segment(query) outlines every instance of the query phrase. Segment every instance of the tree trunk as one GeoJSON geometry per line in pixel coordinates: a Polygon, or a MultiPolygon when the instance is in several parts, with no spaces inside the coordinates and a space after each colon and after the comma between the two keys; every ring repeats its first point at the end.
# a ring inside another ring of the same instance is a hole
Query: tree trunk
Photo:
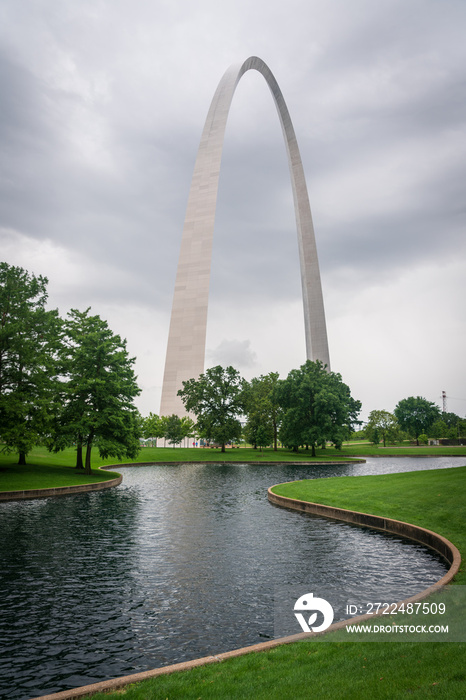
{"type": "Polygon", "coordinates": [[[90,474],[92,473],[91,466],[91,459],[92,441],[92,437],[89,437],[86,448],[85,468],[85,472],[86,474],[90,474]]]}
{"type": "Polygon", "coordinates": [[[315,444],[312,444],[312,456],[315,457],[316,455],[315,444]]]}
{"type": "Polygon", "coordinates": [[[26,465],[26,454],[27,453],[19,451],[19,456],[18,465],[26,465]]]}
{"type": "Polygon", "coordinates": [[[222,443],[221,452],[224,453],[226,452],[225,445],[225,443],[222,443]]]}
{"type": "Polygon", "coordinates": [[[79,437],[77,443],[77,452],[76,469],[80,469],[80,470],[84,469],[83,460],[83,453],[82,438],[79,437]]]}

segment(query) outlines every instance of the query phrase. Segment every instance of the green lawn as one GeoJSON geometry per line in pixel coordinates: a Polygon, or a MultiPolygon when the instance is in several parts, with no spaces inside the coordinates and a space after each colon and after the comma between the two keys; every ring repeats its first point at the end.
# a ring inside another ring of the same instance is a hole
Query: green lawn
{"type": "MultiPolygon", "coordinates": [[[[324,644],[308,641],[282,646],[266,652],[256,653],[187,671],[160,677],[124,688],[114,693],[94,695],[93,700],[174,700],[180,698],[188,700],[287,700],[312,698],[316,700],[387,700],[437,698],[448,700],[466,698],[466,643],[340,642],[337,634],[331,633],[324,644]]],[[[344,477],[289,483],[276,490],[284,495],[377,514],[419,524],[446,536],[460,549],[463,560],[466,556],[466,528],[463,520],[466,509],[466,467],[448,469],[375,476],[344,477]]],[[[465,584],[464,564],[456,582],[465,584]]]]}
{"type": "Polygon", "coordinates": [[[136,461],[153,462],[258,462],[281,462],[338,461],[350,459],[355,457],[333,449],[319,450],[315,459],[311,455],[311,451],[301,450],[297,453],[283,448],[276,451],[270,448],[262,450],[244,447],[238,448],[227,448],[224,454],[219,448],[185,448],[161,447],[157,448],[143,447],[140,452],[136,461]]]}
{"type": "Polygon", "coordinates": [[[37,448],[28,455],[26,466],[18,466],[16,455],[0,453],[0,491],[10,491],[58,487],[85,484],[113,479],[119,475],[115,472],[99,470],[96,465],[93,466],[92,475],[87,475],[74,469],[76,455],[73,450],[68,450],[57,455],[49,453],[45,448],[37,448]]]}
{"type": "Polygon", "coordinates": [[[466,445],[456,446],[412,446],[408,443],[400,443],[396,445],[389,445],[385,448],[382,446],[376,446],[366,442],[359,442],[355,441],[350,443],[345,443],[340,454],[350,456],[358,455],[383,457],[392,456],[457,456],[466,455],[466,445]]]}
{"type": "Polygon", "coordinates": [[[297,453],[284,448],[275,451],[271,448],[266,448],[262,450],[249,448],[227,448],[226,452],[222,454],[219,448],[154,448],[146,447],[141,450],[138,458],[142,461],[201,461],[245,461],[330,461],[350,459],[360,456],[377,456],[381,457],[394,456],[466,456],[466,446],[440,446],[418,447],[403,443],[385,448],[365,442],[345,443],[340,451],[332,447],[316,450],[316,457],[312,457],[311,450],[300,449],[297,453]]]}
{"type": "Polygon", "coordinates": [[[25,466],[6,463],[0,460],[0,491],[19,491],[33,489],[52,488],[93,483],[110,480],[120,476],[115,472],[93,469],[91,476],[76,471],[68,466],[36,464],[32,463],[25,466]]]}

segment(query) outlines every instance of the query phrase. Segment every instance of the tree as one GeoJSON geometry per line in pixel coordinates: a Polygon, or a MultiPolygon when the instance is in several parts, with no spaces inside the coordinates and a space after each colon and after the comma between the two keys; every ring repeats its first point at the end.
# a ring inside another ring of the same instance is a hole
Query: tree
{"type": "Polygon", "coordinates": [[[6,450],[19,452],[19,464],[25,464],[27,454],[33,446],[42,442],[49,429],[50,418],[53,414],[56,379],[55,357],[59,343],[60,322],[57,311],[46,311],[48,280],[43,276],[36,277],[19,267],[14,267],[2,262],[0,266],[0,438],[3,442],[6,450]]]}
{"type": "Polygon", "coordinates": [[[60,357],[60,368],[64,378],[60,387],[62,409],[57,418],[52,449],[59,450],[66,444],[77,444],[77,467],[82,466],[82,448],[86,447],[85,466],[86,473],[91,473],[91,452],[93,445],[97,446],[101,457],[113,456],[119,459],[136,457],[139,450],[140,418],[132,400],[140,393],[132,367],[136,359],[129,357],[126,348],[126,341],[113,334],[106,322],[98,316],[91,316],[89,307],[85,312],[72,309],[64,323],[64,337],[60,357]]]}
{"type": "Polygon", "coordinates": [[[451,441],[456,441],[466,433],[466,420],[456,414],[449,412],[442,412],[439,418],[435,420],[431,427],[430,426],[429,436],[435,438],[446,438],[451,441]]]}
{"type": "Polygon", "coordinates": [[[441,412],[441,418],[447,425],[449,427],[457,428],[459,423],[460,425],[465,419],[456,414],[452,412],[441,412]]]}
{"type": "Polygon", "coordinates": [[[164,437],[165,433],[166,425],[164,418],[150,412],[148,417],[143,418],[142,427],[142,433],[144,438],[153,440],[154,438],[156,439],[164,437]]]}
{"type": "Polygon", "coordinates": [[[284,410],[284,414],[280,434],[283,444],[297,451],[300,446],[311,446],[314,457],[316,445],[331,441],[339,450],[344,439],[349,438],[361,408],[361,402],[352,398],[349,387],[343,383],[340,374],[327,371],[322,362],[308,360],[305,364],[289,373],[287,378],[278,384],[278,399],[284,410]]]}
{"type": "Polygon", "coordinates": [[[191,379],[183,382],[183,388],[178,391],[187,411],[193,413],[197,420],[197,429],[201,437],[211,440],[221,445],[222,452],[225,452],[225,444],[241,436],[241,424],[238,418],[243,412],[245,405],[245,383],[238,371],[231,367],[223,368],[219,365],[209,369],[197,379],[191,379]]]}
{"type": "Polygon", "coordinates": [[[278,373],[271,373],[254,378],[247,384],[246,395],[246,407],[247,421],[244,432],[247,441],[255,447],[263,447],[273,442],[275,451],[277,448],[277,440],[282,411],[278,403],[276,390],[279,379],[278,373]]]}
{"type": "Polygon", "coordinates": [[[434,421],[429,430],[429,435],[433,438],[446,438],[450,429],[446,422],[441,418],[439,418],[434,421]]]}
{"type": "Polygon", "coordinates": [[[465,434],[466,424],[466,420],[462,418],[456,414],[451,412],[445,412],[441,414],[441,419],[445,422],[448,427],[448,432],[446,436],[452,439],[461,437],[465,434]]]}
{"type": "Polygon", "coordinates": [[[186,437],[193,437],[195,425],[193,420],[187,416],[180,417],[174,414],[173,415],[166,417],[164,436],[174,447],[182,441],[186,437]]]}
{"type": "Polygon", "coordinates": [[[274,436],[272,427],[265,418],[263,414],[256,412],[248,416],[248,419],[243,431],[243,437],[247,443],[251,444],[254,449],[265,447],[268,445],[272,444],[274,436]]]}
{"type": "Polygon", "coordinates": [[[417,446],[419,444],[419,435],[422,433],[429,434],[432,425],[440,416],[440,410],[438,406],[422,397],[409,397],[400,401],[395,408],[394,413],[402,429],[407,432],[416,439],[417,446]]]}
{"type": "Polygon", "coordinates": [[[379,444],[381,437],[385,448],[387,442],[395,442],[398,436],[399,430],[398,421],[394,415],[385,410],[374,410],[370,412],[366,430],[366,436],[374,444],[379,444]]]}

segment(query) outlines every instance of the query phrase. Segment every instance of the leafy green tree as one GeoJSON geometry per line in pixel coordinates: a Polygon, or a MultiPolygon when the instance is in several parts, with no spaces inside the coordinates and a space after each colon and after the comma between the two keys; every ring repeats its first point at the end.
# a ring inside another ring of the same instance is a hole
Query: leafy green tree
{"type": "Polygon", "coordinates": [[[273,443],[273,432],[272,428],[263,417],[260,413],[255,413],[249,417],[243,431],[243,437],[246,441],[248,443],[252,445],[254,449],[261,448],[273,443]]]}
{"type": "Polygon", "coordinates": [[[416,441],[419,446],[419,436],[422,432],[428,435],[434,422],[440,417],[440,408],[434,403],[429,401],[422,397],[409,397],[400,401],[395,408],[394,413],[401,428],[411,435],[416,441]]]}
{"type": "Polygon", "coordinates": [[[254,378],[247,384],[246,393],[246,408],[247,420],[244,432],[245,439],[255,447],[262,447],[274,443],[274,450],[277,450],[278,431],[281,419],[282,411],[277,399],[277,387],[279,379],[278,373],[271,373],[254,378]]]}
{"type": "Polygon", "coordinates": [[[450,412],[441,413],[441,417],[435,420],[429,431],[429,436],[433,438],[446,438],[454,444],[456,444],[459,439],[466,434],[466,420],[455,414],[450,412]]]}
{"type": "Polygon", "coordinates": [[[194,433],[195,425],[193,420],[187,416],[180,417],[174,414],[173,415],[166,417],[164,436],[174,447],[182,441],[186,437],[192,437],[194,433]]]}
{"type": "Polygon", "coordinates": [[[460,416],[456,416],[456,420],[452,427],[453,428],[455,429],[457,437],[460,438],[466,436],[466,418],[461,418],[460,416]]]}
{"type": "Polygon", "coordinates": [[[270,429],[270,426],[264,425],[258,425],[255,434],[255,443],[256,447],[260,447],[261,452],[263,447],[271,444],[273,437],[273,435],[270,429]]]}
{"type": "Polygon", "coordinates": [[[434,422],[430,429],[429,436],[436,438],[447,438],[450,440],[457,440],[466,434],[466,420],[454,413],[450,412],[442,412],[440,418],[434,422]]]}
{"type": "Polygon", "coordinates": [[[82,448],[86,450],[84,467],[87,474],[91,472],[91,452],[93,445],[97,446],[101,457],[132,458],[137,456],[139,449],[140,422],[138,413],[133,403],[134,398],[140,393],[133,370],[135,359],[129,357],[126,348],[126,341],[113,334],[107,323],[98,316],[91,316],[89,307],[86,311],[71,310],[64,322],[64,336],[60,359],[60,367],[63,377],[60,394],[62,409],[57,419],[52,449],[59,450],[66,444],[77,444],[77,467],[82,466],[82,448]]]}
{"type": "Polygon", "coordinates": [[[446,424],[450,428],[458,428],[461,424],[465,422],[465,419],[452,412],[441,412],[441,418],[446,424]]]}
{"type": "Polygon", "coordinates": [[[361,408],[361,402],[352,398],[349,387],[342,382],[341,375],[327,371],[322,362],[308,360],[305,364],[289,373],[287,378],[278,384],[278,400],[285,411],[279,436],[285,445],[297,451],[300,446],[310,446],[314,457],[316,445],[330,441],[340,450],[343,440],[350,436],[361,408]]]}
{"type": "Polygon", "coordinates": [[[193,413],[197,420],[197,429],[201,437],[211,440],[221,445],[222,452],[225,452],[225,446],[228,442],[241,438],[241,423],[239,419],[245,409],[245,383],[237,370],[230,366],[223,368],[219,365],[209,369],[197,379],[192,379],[183,382],[183,388],[178,391],[187,411],[193,413]]]}
{"type": "Polygon", "coordinates": [[[450,429],[446,422],[440,418],[434,421],[429,430],[430,437],[435,438],[446,438],[450,429]]]}
{"type": "Polygon", "coordinates": [[[46,311],[48,280],[43,276],[36,277],[19,267],[10,266],[3,261],[0,265],[0,439],[4,444],[4,450],[19,452],[19,464],[26,464],[26,456],[33,446],[42,443],[49,430],[49,423],[54,411],[54,401],[57,377],[55,359],[60,340],[60,321],[57,311],[46,311]]]}
{"type": "Polygon", "coordinates": [[[399,432],[399,426],[396,417],[392,414],[385,410],[373,410],[369,415],[368,423],[365,430],[367,438],[374,444],[379,444],[381,438],[382,439],[384,448],[386,446],[386,442],[396,442],[399,432]]]}
{"type": "Polygon", "coordinates": [[[192,438],[196,437],[196,425],[194,421],[188,416],[182,416],[181,419],[181,428],[183,433],[183,437],[192,438]]]}
{"type": "Polygon", "coordinates": [[[150,412],[148,417],[143,418],[142,427],[142,434],[145,439],[154,439],[163,438],[165,434],[166,426],[166,421],[161,417],[156,414],[150,412]]]}

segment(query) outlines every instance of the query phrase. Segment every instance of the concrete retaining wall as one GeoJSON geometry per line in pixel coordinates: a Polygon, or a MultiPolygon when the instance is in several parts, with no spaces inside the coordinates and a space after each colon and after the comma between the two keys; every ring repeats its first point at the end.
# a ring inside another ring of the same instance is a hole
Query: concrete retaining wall
{"type": "Polygon", "coordinates": [[[0,492],[0,502],[41,498],[69,495],[89,492],[101,490],[119,485],[123,479],[120,474],[117,478],[101,482],[61,487],[15,491],[6,491],[0,492]]]}
{"type": "Polygon", "coordinates": [[[384,517],[324,505],[281,496],[274,493],[271,486],[268,490],[268,497],[269,501],[282,507],[338,520],[366,527],[377,529],[409,539],[423,544],[437,552],[450,564],[450,570],[436,585],[445,585],[458,571],[461,559],[458,549],[444,537],[434,532],[412,524],[384,517]],[[444,581],[445,577],[449,579],[444,581]]]}

